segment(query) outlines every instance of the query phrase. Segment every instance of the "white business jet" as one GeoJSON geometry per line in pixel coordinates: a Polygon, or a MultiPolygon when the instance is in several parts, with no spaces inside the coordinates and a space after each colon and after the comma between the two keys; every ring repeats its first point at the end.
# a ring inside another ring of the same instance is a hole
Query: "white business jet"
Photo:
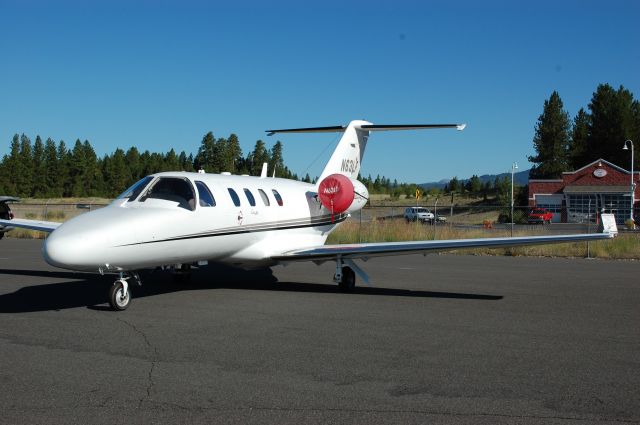
{"type": "Polygon", "coordinates": [[[17,219],[0,221],[0,226],[22,227],[51,233],[44,242],[43,254],[46,261],[52,266],[74,270],[118,274],[108,294],[109,303],[114,310],[126,310],[131,300],[130,281],[141,283],[137,271],[148,268],[183,267],[198,263],[223,263],[244,268],[254,268],[299,261],[311,261],[317,264],[333,260],[336,265],[334,280],[346,292],[354,287],[356,274],[367,283],[367,275],[354,260],[367,260],[372,257],[396,255],[474,247],[495,247],[609,239],[611,234],[591,234],[381,243],[366,243],[342,245],[324,245],[328,235],[352,213],[363,208],[368,200],[368,190],[357,178],[369,135],[372,131],[455,128],[462,131],[466,125],[378,125],[358,120],[343,126],[274,130],[267,133],[344,132],[317,184],[268,177],[265,166],[261,176],[235,176],[228,173],[215,174],[180,172],[164,172],[146,176],[125,191],[106,207],[86,213],[61,223],[17,219]]]}

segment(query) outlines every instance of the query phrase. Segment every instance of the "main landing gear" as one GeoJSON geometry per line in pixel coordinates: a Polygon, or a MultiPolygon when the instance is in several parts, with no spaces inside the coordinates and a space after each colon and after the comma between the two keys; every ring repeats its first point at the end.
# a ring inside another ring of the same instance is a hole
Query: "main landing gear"
{"type": "Polygon", "coordinates": [[[336,258],[336,270],[333,281],[338,283],[340,290],[344,292],[351,292],[355,287],[356,277],[355,279],[356,272],[367,284],[369,283],[367,274],[350,259],[343,259],[340,256],[336,258]]]}
{"type": "Polygon", "coordinates": [[[119,277],[109,289],[108,294],[109,303],[112,309],[119,311],[127,309],[131,300],[131,292],[128,281],[131,277],[141,287],[141,281],[139,275],[133,272],[129,274],[120,271],[119,277]]]}

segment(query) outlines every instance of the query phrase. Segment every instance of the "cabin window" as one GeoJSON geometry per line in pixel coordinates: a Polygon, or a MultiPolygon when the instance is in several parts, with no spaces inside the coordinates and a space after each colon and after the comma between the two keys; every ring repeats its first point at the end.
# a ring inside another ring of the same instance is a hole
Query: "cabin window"
{"type": "Polygon", "coordinates": [[[280,195],[277,190],[273,189],[272,190],[273,194],[279,206],[283,206],[283,200],[281,196],[280,195]]]}
{"type": "Polygon", "coordinates": [[[231,188],[228,188],[228,191],[233,202],[236,207],[240,207],[240,199],[235,190],[231,188]]]}
{"type": "Polygon", "coordinates": [[[178,206],[193,211],[195,208],[195,194],[192,185],[188,179],[177,177],[159,177],[152,186],[151,185],[144,195],[140,198],[140,202],[144,202],[148,199],[159,199],[178,203],[178,206]]]}
{"type": "Polygon", "coordinates": [[[134,201],[138,196],[145,188],[152,179],[153,181],[153,176],[147,176],[135,183],[116,198],[119,199],[124,199],[128,198],[128,202],[134,201]]]}
{"type": "Polygon", "coordinates": [[[250,190],[246,188],[243,189],[248,201],[251,206],[256,206],[255,198],[254,197],[250,190]]]}
{"type": "Polygon", "coordinates": [[[209,189],[204,182],[196,181],[195,183],[198,191],[199,197],[199,205],[202,207],[209,207],[216,206],[215,198],[214,198],[209,189]]]}
{"type": "Polygon", "coordinates": [[[265,206],[270,206],[270,202],[268,197],[265,192],[262,189],[258,189],[258,191],[263,202],[265,206]]]}

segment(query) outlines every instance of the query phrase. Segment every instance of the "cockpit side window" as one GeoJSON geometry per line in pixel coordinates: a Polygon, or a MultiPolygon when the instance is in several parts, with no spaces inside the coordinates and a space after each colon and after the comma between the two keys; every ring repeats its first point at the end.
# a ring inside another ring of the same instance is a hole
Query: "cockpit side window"
{"type": "Polygon", "coordinates": [[[147,176],[135,183],[117,197],[117,199],[128,199],[128,203],[134,201],[138,196],[145,188],[152,179],[153,181],[153,176],[147,176]]]}
{"type": "Polygon", "coordinates": [[[209,189],[204,182],[200,181],[196,181],[195,183],[198,190],[199,196],[199,205],[202,207],[209,207],[216,206],[215,198],[214,198],[209,189]]]}
{"type": "Polygon", "coordinates": [[[144,202],[147,199],[160,199],[175,202],[177,202],[179,207],[193,211],[195,208],[195,195],[192,184],[185,178],[173,177],[161,177],[152,185],[140,199],[140,202],[144,202]]]}

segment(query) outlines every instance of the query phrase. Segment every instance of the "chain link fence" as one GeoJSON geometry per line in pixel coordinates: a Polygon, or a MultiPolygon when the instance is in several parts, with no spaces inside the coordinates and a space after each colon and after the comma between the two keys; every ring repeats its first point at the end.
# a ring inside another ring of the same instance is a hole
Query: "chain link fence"
{"type": "Polygon", "coordinates": [[[21,202],[17,203],[11,203],[10,207],[16,218],[20,218],[36,220],[53,221],[62,222],[86,212],[104,207],[109,204],[103,202],[95,203],[90,202],[84,203],[68,203],[48,202],[40,203],[21,202]]]}

